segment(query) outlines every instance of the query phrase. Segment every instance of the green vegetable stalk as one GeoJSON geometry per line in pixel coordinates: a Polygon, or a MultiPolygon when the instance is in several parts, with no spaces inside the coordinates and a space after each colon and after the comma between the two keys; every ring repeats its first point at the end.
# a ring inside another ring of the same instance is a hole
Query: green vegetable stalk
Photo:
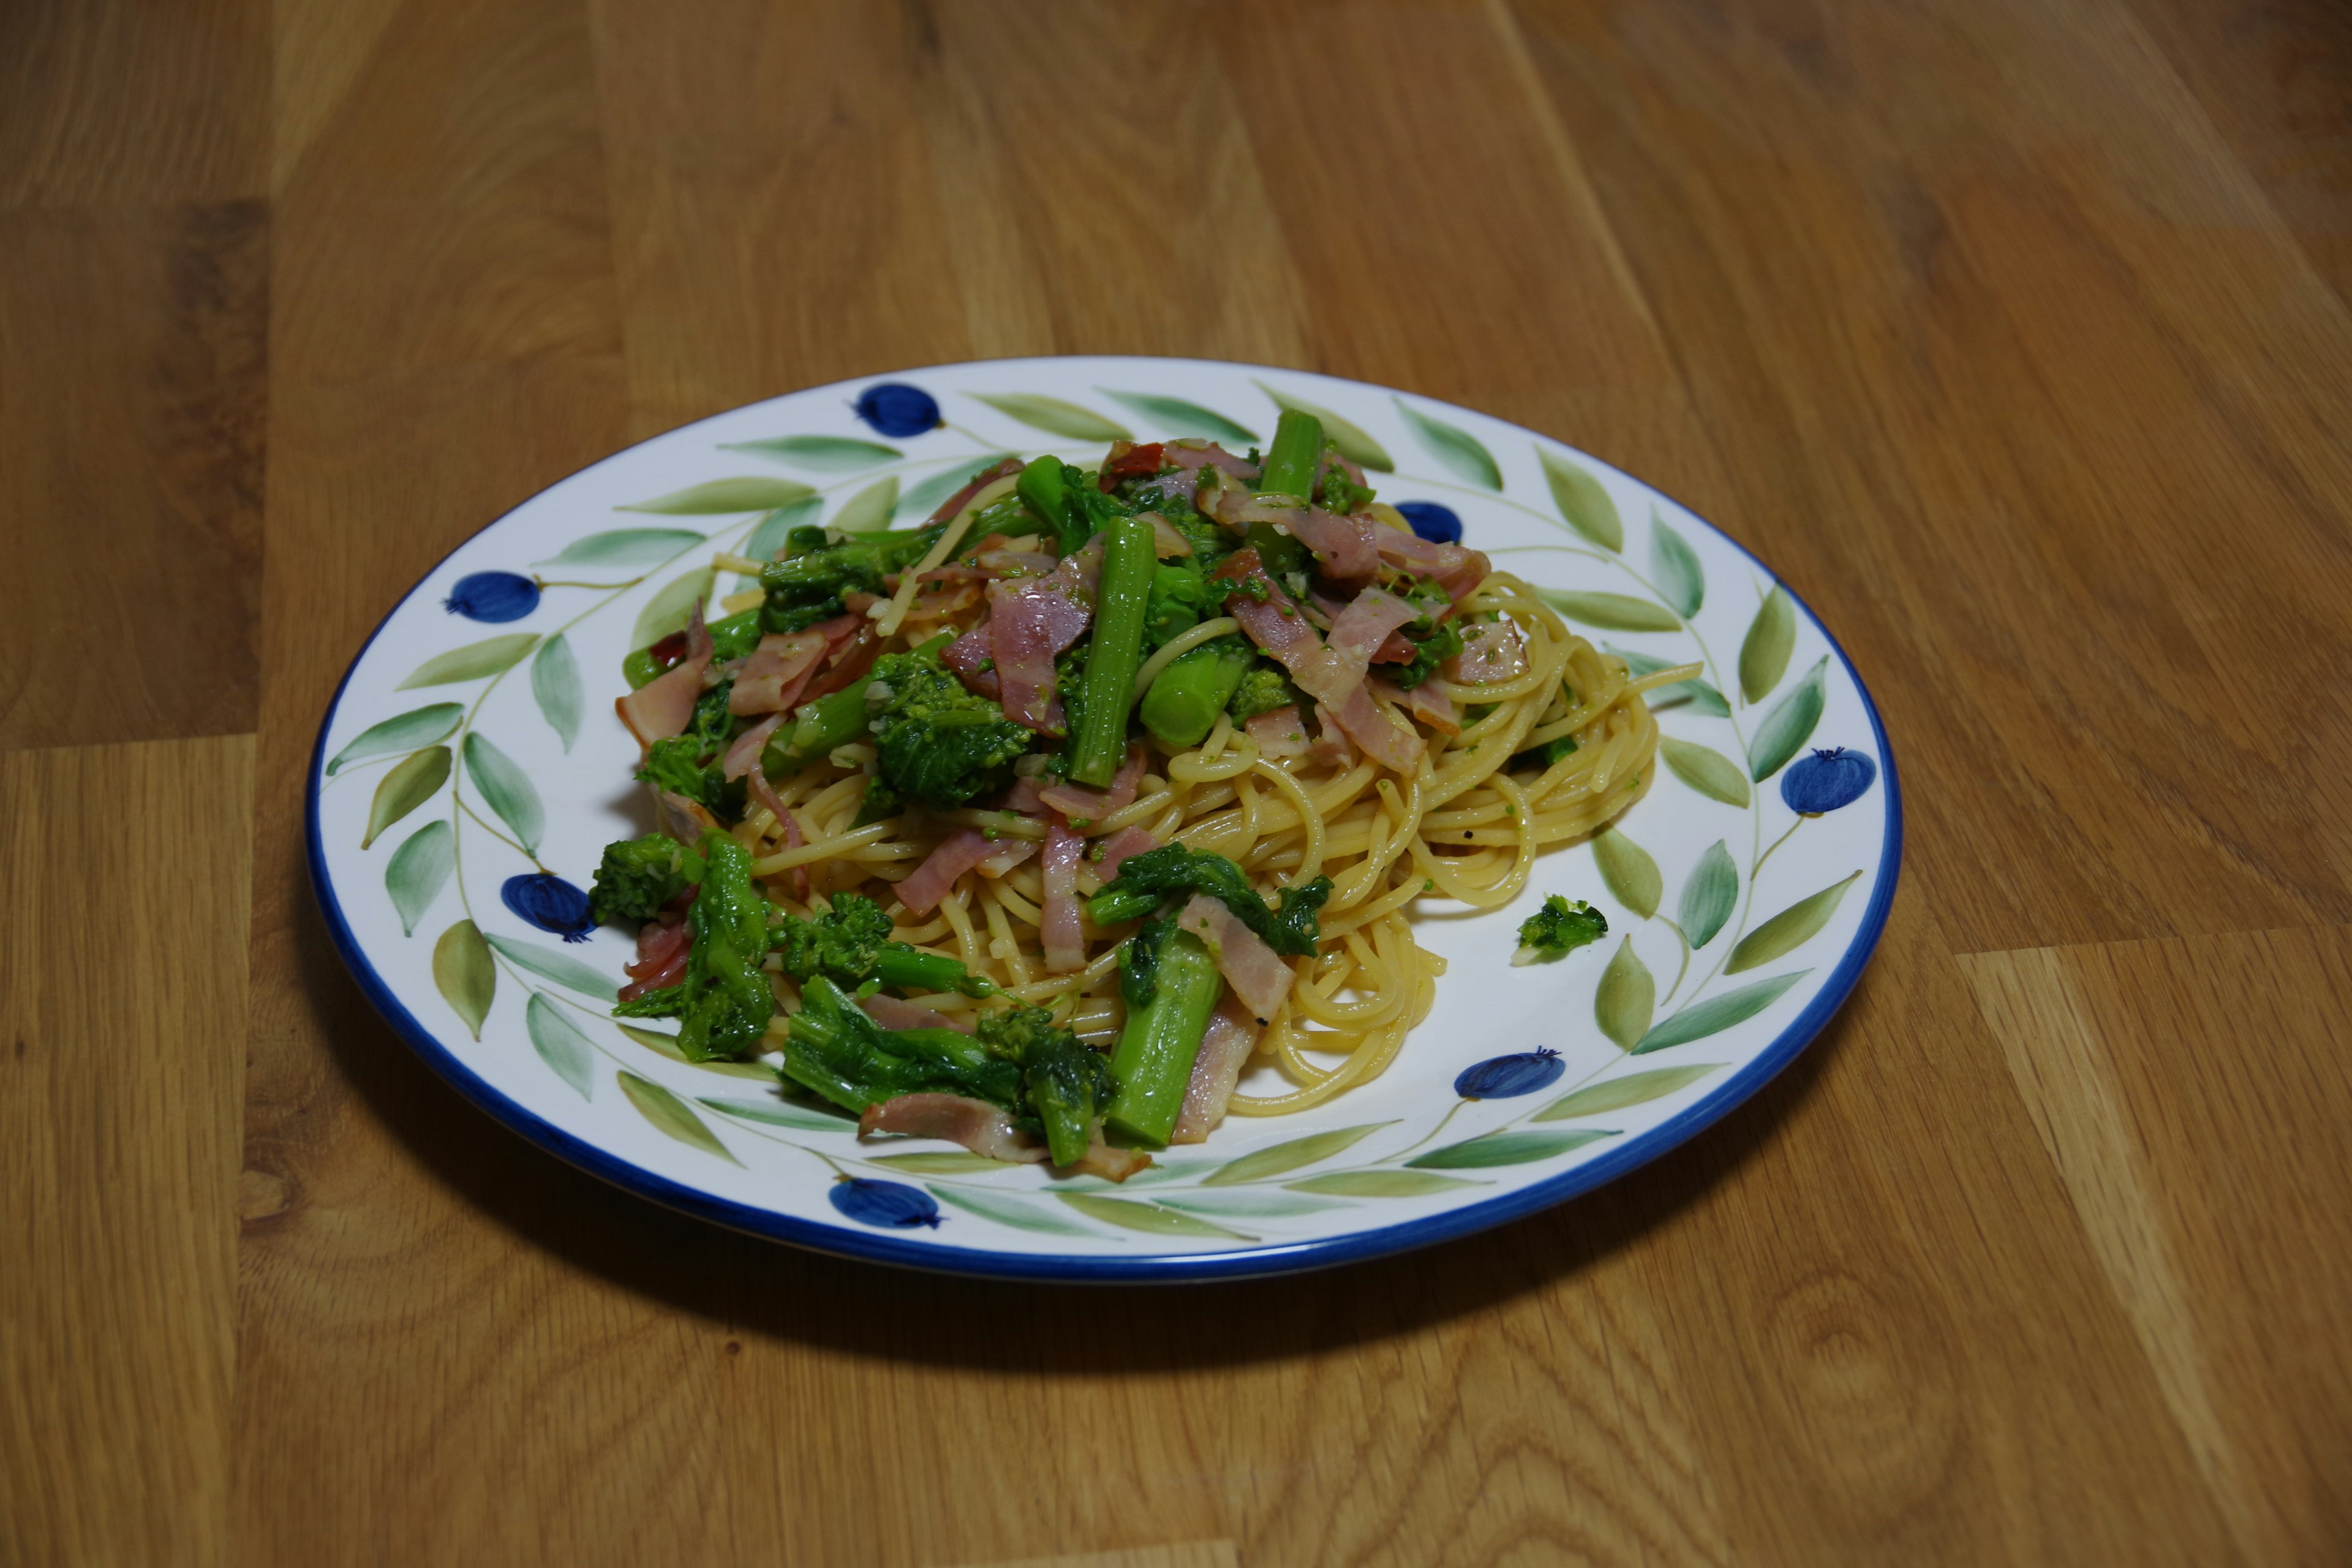
{"type": "Polygon", "coordinates": [[[1319,877],[1300,887],[1282,889],[1276,910],[1269,910],[1235,861],[1213,852],[1192,850],[1181,843],[1172,843],[1127,858],[1120,865],[1118,876],[1088,901],[1087,917],[1098,928],[1144,917],[1170,900],[1202,892],[1216,899],[1277,952],[1297,957],[1313,954],[1319,937],[1319,910],[1333,889],[1329,878],[1319,877]]]}
{"type": "Polygon", "coordinates": [[[1259,489],[1262,493],[1294,497],[1303,506],[1313,491],[1324,443],[1318,418],[1293,410],[1282,412],[1262,471],[1259,489]]]}
{"type": "Polygon", "coordinates": [[[745,1057],[756,1047],[775,1010],[774,995],[760,966],[768,952],[767,902],[752,885],[750,855],[730,835],[713,831],[706,833],[699,850],[706,865],[699,892],[687,917],[692,942],[681,998],[679,1049],[691,1062],[745,1057]]]}
{"type": "Polygon", "coordinates": [[[1069,776],[1079,784],[1107,788],[1126,754],[1128,721],[1135,680],[1141,663],[1143,627],[1155,566],[1155,540],[1150,522],[1139,518],[1120,518],[1109,524],[1097,601],[1083,678],[1083,703],[1071,740],[1069,776]]]}
{"type": "Polygon", "coordinates": [[[1190,932],[1176,930],[1159,944],[1153,989],[1149,1002],[1131,1011],[1113,1053],[1111,1068],[1120,1086],[1106,1114],[1106,1125],[1154,1146],[1164,1146],[1176,1121],[1210,1016],[1222,989],[1222,980],[1209,949],[1190,932]]]}
{"type": "Polygon", "coordinates": [[[884,1030],[830,981],[819,974],[803,984],[803,1008],[791,1018],[782,1069],[784,1077],[856,1113],[906,1094],[935,1092],[967,1096],[1010,1109],[1019,1102],[1022,1082],[1018,1065],[994,1058],[980,1041],[951,1029],[884,1030]]]}
{"type": "Polygon", "coordinates": [[[997,988],[986,978],[972,974],[961,961],[890,940],[891,921],[876,901],[862,895],[844,892],[832,897],[830,912],[809,921],[783,916],[770,931],[770,943],[780,953],[784,972],[803,982],[821,976],[843,987],[856,988],[871,978],[896,989],[936,993],[957,991],[975,998],[994,994],[997,988]]]}
{"type": "Polygon", "coordinates": [[[869,732],[866,692],[871,675],[845,688],[802,706],[791,729],[779,728],[769,739],[761,763],[770,780],[780,779],[869,732]]]}
{"type": "Polygon", "coordinates": [[[1198,745],[1208,734],[1255,661],[1255,652],[1240,637],[1217,638],[1180,655],[1158,674],[1140,705],[1140,716],[1147,730],[1173,747],[1183,748],[1198,745]]]}
{"type": "Polygon", "coordinates": [[[1093,1141],[1094,1128],[1118,1087],[1108,1064],[1068,1030],[1055,1026],[1048,1010],[1030,1005],[986,1013],[977,1021],[977,1037],[992,1057],[1018,1064],[1023,1071],[1023,1109],[1034,1113],[1045,1132],[1054,1164],[1067,1167],[1083,1157],[1093,1141]]]}

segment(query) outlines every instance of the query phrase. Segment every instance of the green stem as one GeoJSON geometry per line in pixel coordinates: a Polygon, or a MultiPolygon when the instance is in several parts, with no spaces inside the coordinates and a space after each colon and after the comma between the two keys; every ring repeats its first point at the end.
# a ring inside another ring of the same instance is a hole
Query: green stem
{"type": "Polygon", "coordinates": [[[1108,787],[1125,757],[1129,717],[1141,657],[1142,632],[1156,557],[1152,526],[1141,518],[1121,518],[1108,529],[1104,562],[1083,679],[1083,710],[1071,746],[1070,775],[1077,784],[1108,787]]]}
{"type": "Polygon", "coordinates": [[[1675,931],[1681,946],[1681,962],[1675,980],[1660,1004],[1670,1002],[1688,972],[1692,951],[1686,935],[1676,920],[1662,919],[1662,922],[1675,931]]]}
{"type": "Polygon", "coordinates": [[[1317,463],[1322,452],[1323,437],[1318,418],[1293,409],[1281,412],[1262,472],[1259,489],[1262,494],[1297,497],[1302,505],[1311,497],[1317,463]]]}
{"type": "Polygon", "coordinates": [[[1106,1113],[1106,1125],[1155,1146],[1164,1146],[1176,1121],[1223,981],[1213,958],[1198,937],[1180,929],[1169,934],[1161,949],[1150,1001],[1130,1013],[1113,1053],[1112,1068],[1120,1087],[1106,1113]]]}
{"type": "Polygon", "coordinates": [[[460,798],[457,802],[459,809],[471,817],[488,832],[508,845],[531,862],[541,873],[547,872],[549,868],[520,843],[483,817],[460,798]]]}

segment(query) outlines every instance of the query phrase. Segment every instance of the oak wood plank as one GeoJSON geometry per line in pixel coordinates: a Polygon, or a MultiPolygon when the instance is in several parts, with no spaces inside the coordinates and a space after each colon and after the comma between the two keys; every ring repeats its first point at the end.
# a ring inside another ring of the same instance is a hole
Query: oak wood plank
{"type": "Polygon", "coordinates": [[[0,908],[39,914],[15,926],[0,1011],[0,1562],[229,1563],[227,1435],[233,1393],[237,1110],[248,994],[243,935],[250,896],[254,745],[247,736],[0,753],[0,908]]]}

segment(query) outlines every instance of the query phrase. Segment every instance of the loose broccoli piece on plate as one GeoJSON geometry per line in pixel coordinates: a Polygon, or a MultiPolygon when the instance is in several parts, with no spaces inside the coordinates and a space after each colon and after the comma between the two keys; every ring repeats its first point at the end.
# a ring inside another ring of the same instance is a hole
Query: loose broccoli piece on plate
{"type": "Polygon", "coordinates": [[[1548,897],[1543,906],[1522,924],[1519,934],[1520,945],[1513,959],[1515,966],[1558,959],[1572,950],[1593,942],[1608,931],[1605,915],[1581,900],[1572,902],[1557,894],[1548,897]]]}
{"type": "Polygon", "coordinates": [[[877,777],[869,790],[865,816],[870,820],[908,803],[944,811],[961,806],[977,795],[1007,784],[1013,762],[1026,752],[1034,738],[1027,729],[1006,719],[999,703],[969,692],[953,674],[941,668],[936,648],[886,655],[877,661],[867,690],[869,707],[883,694],[870,724],[877,752],[877,777]]]}
{"type": "Polygon", "coordinates": [[[1280,889],[1277,908],[1270,910],[1237,864],[1223,856],[1172,843],[1127,858],[1121,864],[1118,877],[1089,901],[1089,917],[1098,928],[1150,914],[1168,900],[1200,892],[1216,899],[1277,952],[1294,956],[1312,955],[1319,934],[1318,912],[1331,892],[1330,879],[1319,877],[1301,887],[1280,889]]]}
{"type": "Polygon", "coordinates": [[[688,885],[700,879],[704,869],[701,857],[665,834],[654,833],[634,840],[618,840],[607,847],[593,879],[589,910],[595,922],[650,919],[688,885]]]}
{"type": "Polygon", "coordinates": [[[1042,1124],[1055,1165],[1069,1165],[1084,1156],[1102,1113],[1118,1089],[1107,1059],[1080,1042],[1071,1031],[1055,1026],[1048,1010],[1032,1005],[983,1014],[977,1023],[977,1038],[992,1057],[1019,1065],[1023,1074],[1022,1101],[1042,1124]]]}

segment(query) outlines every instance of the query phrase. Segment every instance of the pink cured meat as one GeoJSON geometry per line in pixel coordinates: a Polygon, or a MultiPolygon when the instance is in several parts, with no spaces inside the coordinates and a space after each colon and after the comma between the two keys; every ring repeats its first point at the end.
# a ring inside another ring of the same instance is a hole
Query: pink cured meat
{"type": "Polygon", "coordinates": [[[1107,883],[1116,878],[1118,868],[1126,858],[1159,847],[1159,841],[1147,829],[1130,825],[1101,841],[1101,852],[1094,872],[1102,882],[1107,883]]]}
{"type": "Polygon", "coordinates": [[[997,847],[974,829],[965,828],[942,840],[917,869],[897,886],[898,897],[910,912],[926,917],[936,910],[960,878],[995,853],[997,847]]]}
{"type": "Polygon", "coordinates": [[[1163,445],[1163,463],[1194,476],[1203,468],[1215,468],[1226,475],[1245,480],[1255,480],[1261,469],[1213,442],[1197,439],[1181,439],[1163,445]]]}
{"type": "Polygon", "coordinates": [[[729,697],[729,712],[740,716],[781,712],[789,710],[832,645],[824,632],[814,626],[792,633],[765,635],[739,671],[729,697]]]}
{"type": "Polygon", "coordinates": [[[1310,748],[1300,710],[1296,704],[1255,715],[1247,721],[1245,729],[1252,742],[1257,745],[1263,757],[1273,760],[1307,755],[1310,748]]]}
{"type": "Polygon", "coordinates": [[[1332,578],[1349,581],[1369,579],[1377,574],[1381,561],[1375,535],[1380,526],[1368,515],[1339,516],[1317,509],[1289,517],[1285,526],[1323,562],[1324,574],[1332,578]]]}
{"type": "Polygon", "coordinates": [[[1355,746],[1346,732],[1334,722],[1329,713],[1318,706],[1315,709],[1318,728],[1308,745],[1308,755],[1317,764],[1343,772],[1354,768],[1358,760],[1355,746]]]}
{"type": "Polygon", "coordinates": [[[1173,1143],[1200,1143],[1223,1120],[1241,1072],[1255,1048],[1259,1032],[1255,1021],[1230,996],[1222,1000],[1211,1016],[1170,1141],[1173,1143]]]}
{"type": "Polygon", "coordinates": [[[1050,574],[1057,563],[1055,558],[1046,553],[998,548],[982,552],[975,559],[987,574],[1001,577],[1041,576],[1050,574]]]}
{"type": "Polygon", "coordinates": [[[1377,681],[1380,696],[1401,703],[1412,717],[1448,734],[1458,734],[1462,727],[1454,701],[1437,689],[1436,683],[1425,680],[1410,689],[1402,689],[1386,680],[1377,681]]]}
{"type": "Polygon", "coordinates": [[[1024,816],[1042,817],[1047,810],[1040,797],[1044,786],[1036,777],[1017,776],[996,808],[1024,816]]]}
{"type": "Polygon", "coordinates": [[[1037,842],[1024,838],[1014,837],[999,841],[992,854],[974,868],[982,876],[993,879],[999,879],[1039,852],[1037,842]]]}
{"type": "Polygon", "coordinates": [[[1200,937],[1210,950],[1233,993],[1263,1026],[1286,998],[1294,978],[1292,967],[1220,901],[1205,894],[1195,894],[1178,916],[1179,927],[1200,937]]]}
{"type": "Polygon", "coordinates": [[[1316,661],[1323,650],[1323,639],[1286,593],[1268,577],[1254,547],[1239,549],[1212,575],[1256,587],[1265,595],[1263,601],[1248,594],[1236,594],[1226,602],[1228,610],[1256,646],[1290,669],[1295,675],[1316,661]]]}
{"type": "MultiPolygon", "coordinates": [[[[753,802],[767,808],[780,823],[787,847],[803,847],[806,840],[796,819],[769,782],[761,767],[754,766],[745,773],[750,797],[753,802]]],[[[805,901],[811,893],[807,867],[792,868],[788,875],[795,896],[805,901]]]]}
{"type": "Polygon", "coordinates": [[[1034,1164],[1048,1158],[1044,1145],[1018,1131],[1010,1114],[986,1101],[949,1094],[924,1093],[900,1096],[866,1109],[859,1120],[860,1138],[886,1134],[950,1141],[985,1158],[1034,1164]]]}
{"type": "Polygon", "coordinates": [[[1367,685],[1360,682],[1338,708],[1327,707],[1318,710],[1328,722],[1335,722],[1367,754],[1401,773],[1413,773],[1426,748],[1421,738],[1406,725],[1394,720],[1373,699],[1367,685]]]}
{"type": "Polygon", "coordinates": [[[1142,747],[1131,744],[1120,767],[1106,792],[1065,783],[1038,790],[1038,800],[1075,823],[1095,823],[1132,804],[1148,761],[1142,747]]]}
{"type": "Polygon", "coordinates": [[[776,711],[749,729],[730,745],[722,761],[722,777],[731,781],[757,772],[761,752],[770,737],[782,722],[786,715],[776,711]]]}
{"type": "Polygon", "coordinates": [[[1457,683],[1473,684],[1510,679],[1527,669],[1524,640],[1517,623],[1507,619],[1476,623],[1460,627],[1464,647],[1442,669],[1447,679],[1457,683]]]}
{"type": "Polygon", "coordinates": [[[995,701],[1001,697],[1001,685],[993,665],[994,652],[991,623],[985,619],[945,648],[940,655],[942,665],[954,671],[967,689],[995,701]]]}
{"type": "Polygon", "coordinates": [[[1321,701],[1345,707],[1349,691],[1362,685],[1372,655],[1393,630],[1421,616],[1419,608],[1379,588],[1367,588],[1347,605],[1333,625],[1321,655],[1297,668],[1295,677],[1299,687],[1321,701]]]}
{"type": "Polygon", "coordinates": [[[871,1018],[884,1029],[947,1028],[969,1035],[975,1031],[971,1014],[948,1015],[882,993],[865,998],[860,1005],[871,1018]]]}
{"type": "Polygon", "coordinates": [[[713,646],[698,601],[689,614],[688,658],[641,688],[615,700],[615,711],[643,748],[649,750],[656,741],[674,737],[687,729],[704,688],[704,678],[711,664],[713,646]]]}
{"type": "Polygon", "coordinates": [[[1071,599],[1066,566],[1048,578],[992,584],[987,593],[992,608],[991,638],[1005,716],[1042,734],[1060,734],[1062,728],[1061,708],[1055,694],[1055,658],[1084,634],[1092,612],[1071,599]]]}
{"type": "Polygon", "coordinates": [[[1057,973],[1074,973],[1086,967],[1083,927],[1076,896],[1076,877],[1085,841],[1068,830],[1057,817],[1049,830],[1043,852],[1043,902],[1040,931],[1046,970],[1057,973]]]}

